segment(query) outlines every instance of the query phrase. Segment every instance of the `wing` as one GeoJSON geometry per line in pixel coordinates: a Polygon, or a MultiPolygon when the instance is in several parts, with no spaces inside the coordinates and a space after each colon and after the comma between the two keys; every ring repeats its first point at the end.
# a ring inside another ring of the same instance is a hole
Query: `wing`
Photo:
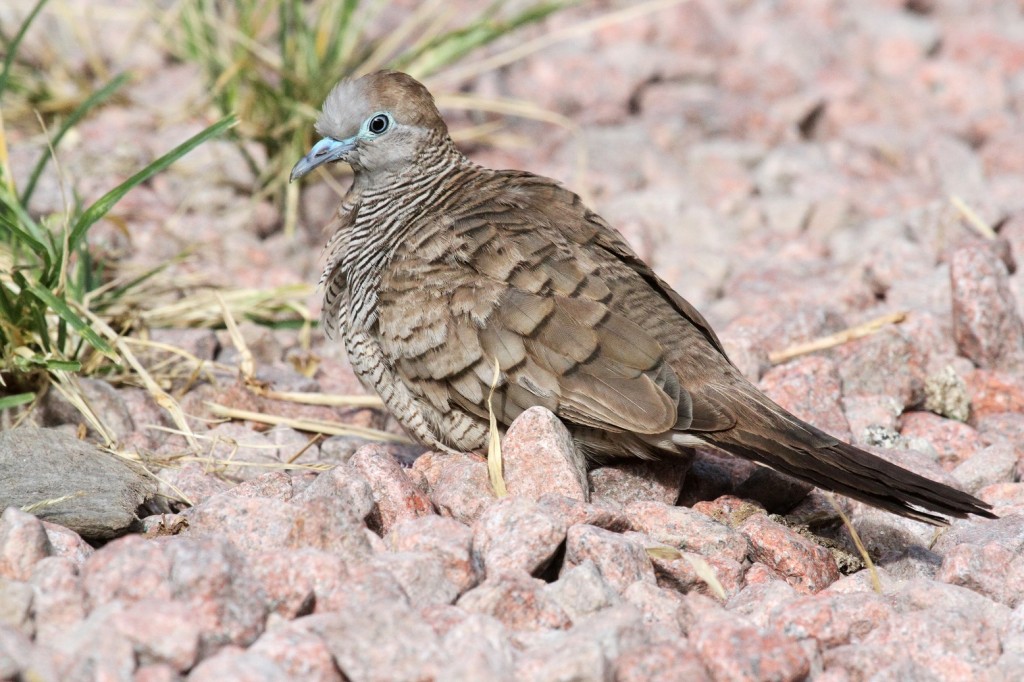
{"type": "Polygon", "coordinates": [[[660,346],[631,321],[610,312],[604,304],[589,299],[535,293],[493,280],[486,283],[458,282],[456,274],[440,279],[450,286],[418,286],[404,295],[382,303],[378,327],[382,348],[409,387],[442,413],[456,407],[485,419],[488,399],[496,362],[501,372],[492,403],[498,421],[507,425],[525,409],[542,404],[567,421],[606,430],[661,433],[671,429],[679,419],[680,392],[675,376],[664,360],[660,346]]]}
{"type": "MultiPolygon", "coordinates": [[[[626,258],[632,254],[622,241],[601,249],[588,245],[610,229],[594,222],[577,197],[547,180],[526,174],[494,174],[496,186],[466,188],[447,214],[421,230],[412,247],[400,248],[381,280],[378,330],[381,346],[411,390],[439,410],[461,409],[484,419],[496,361],[502,373],[492,403],[497,419],[505,425],[533,404],[546,406],[567,422],[605,430],[653,434],[688,428],[727,428],[732,423],[710,400],[695,400],[681,383],[662,342],[643,324],[647,314],[678,317],[677,328],[696,330],[626,258]],[[632,292],[631,311],[624,304],[623,288],[632,292]]],[[[692,331],[704,347],[709,346],[703,331],[692,331]]]]}

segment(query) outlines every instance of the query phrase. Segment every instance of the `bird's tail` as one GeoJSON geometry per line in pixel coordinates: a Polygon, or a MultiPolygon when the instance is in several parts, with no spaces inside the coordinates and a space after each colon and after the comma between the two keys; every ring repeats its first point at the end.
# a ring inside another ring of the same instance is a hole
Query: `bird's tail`
{"type": "Polygon", "coordinates": [[[700,435],[703,439],[728,453],[767,465],[778,471],[821,488],[839,493],[893,513],[936,525],[947,525],[946,519],[928,511],[964,519],[969,513],[994,519],[990,505],[963,491],[921,476],[829,435],[788,413],[758,392],[757,399],[733,406],[737,411],[752,412],[737,420],[732,429],[700,435]]]}

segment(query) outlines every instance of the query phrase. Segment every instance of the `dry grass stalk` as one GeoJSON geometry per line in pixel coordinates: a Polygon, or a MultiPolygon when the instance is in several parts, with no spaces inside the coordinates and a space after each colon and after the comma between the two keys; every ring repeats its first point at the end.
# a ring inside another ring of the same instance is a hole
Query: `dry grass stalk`
{"type": "Polygon", "coordinates": [[[205,402],[212,413],[220,417],[257,422],[266,424],[287,426],[297,430],[328,435],[335,435],[352,436],[376,441],[411,444],[411,440],[403,436],[375,429],[350,425],[310,418],[292,418],[252,411],[233,408],[210,402],[205,402]]]}
{"type": "Polygon", "coordinates": [[[724,602],[727,598],[727,594],[713,569],[703,557],[690,553],[685,553],[674,547],[660,545],[645,548],[649,557],[666,561],[685,560],[701,580],[706,583],[714,595],[724,602]]]}
{"type": "Polygon", "coordinates": [[[85,490],[79,490],[74,493],[55,498],[41,500],[25,506],[21,507],[21,511],[28,513],[33,514],[39,510],[47,507],[54,506],[68,500],[83,497],[87,494],[85,490]]]}
{"type": "Polygon", "coordinates": [[[195,453],[200,451],[198,441],[177,401],[164,391],[146,369],[138,360],[124,339],[117,334],[106,322],[84,307],[79,312],[88,318],[95,329],[109,340],[141,380],[144,386],[156,403],[170,414],[173,421],[195,453]]]}
{"type": "Polygon", "coordinates": [[[855,528],[832,494],[828,492],[824,492],[826,498],[839,515],[845,526],[849,532],[854,543],[869,572],[871,579],[872,587],[876,593],[882,594],[882,588],[879,576],[874,564],[867,550],[855,528]]]}
{"type": "Polygon", "coordinates": [[[807,342],[796,344],[781,351],[770,353],[768,359],[773,364],[780,364],[800,356],[822,350],[826,350],[875,333],[886,326],[900,323],[906,319],[907,312],[897,312],[878,317],[856,326],[807,342]]]}
{"type": "Polygon", "coordinates": [[[503,470],[500,433],[492,406],[492,399],[494,391],[500,380],[500,368],[496,358],[494,373],[487,401],[489,425],[487,464],[490,481],[495,494],[499,498],[506,497],[508,493],[503,477],[503,470]]]}
{"type": "Polygon", "coordinates": [[[257,386],[250,388],[253,392],[265,398],[309,405],[337,407],[358,408],[383,409],[384,405],[379,397],[367,395],[336,395],[320,393],[313,393],[276,391],[257,386]]]}
{"type": "Polygon", "coordinates": [[[255,362],[251,352],[240,331],[230,310],[219,292],[215,292],[217,301],[220,306],[223,318],[232,343],[240,355],[239,371],[243,380],[246,384],[257,384],[255,377],[255,362]]]}
{"type": "Polygon", "coordinates": [[[964,219],[968,225],[977,231],[982,237],[992,240],[996,239],[998,236],[994,229],[987,223],[960,197],[956,195],[950,195],[950,201],[953,206],[960,214],[964,219]]]}
{"type": "Polygon", "coordinates": [[[82,415],[90,427],[99,434],[105,446],[110,447],[115,441],[114,437],[103,421],[95,412],[81,388],[77,375],[66,371],[55,370],[50,373],[53,380],[51,386],[82,415]]]}

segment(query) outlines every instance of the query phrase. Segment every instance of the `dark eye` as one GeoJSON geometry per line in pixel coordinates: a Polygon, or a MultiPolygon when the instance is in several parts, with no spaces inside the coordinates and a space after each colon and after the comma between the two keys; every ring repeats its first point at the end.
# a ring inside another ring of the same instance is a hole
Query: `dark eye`
{"type": "Polygon", "coordinates": [[[390,125],[390,121],[388,116],[384,114],[378,114],[371,118],[368,124],[368,130],[372,133],[378,135],[386,131],[390,125]]]}

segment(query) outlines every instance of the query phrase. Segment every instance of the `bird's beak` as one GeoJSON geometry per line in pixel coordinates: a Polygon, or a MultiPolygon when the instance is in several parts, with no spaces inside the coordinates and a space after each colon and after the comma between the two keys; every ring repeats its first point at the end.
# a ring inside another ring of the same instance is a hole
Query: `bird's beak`
{"type": "Polygon", "coordinates": [[[330,137],[324,137],[314,145],[307,155],[298,161],[292,169],[290,175],[290,182],[298,179],[323,164],[340,160],[356,147],[357,137],[352,137],[340,141],[330,137]]]}

